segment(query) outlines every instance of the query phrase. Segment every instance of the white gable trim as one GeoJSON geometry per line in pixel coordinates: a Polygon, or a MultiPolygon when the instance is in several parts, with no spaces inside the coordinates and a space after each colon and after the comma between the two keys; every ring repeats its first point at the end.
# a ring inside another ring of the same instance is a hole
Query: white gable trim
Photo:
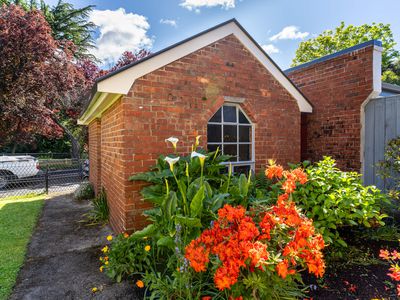
{"type": "MultiPolygon", "coordinates": [[[[297,89],[293,84],[271,60],[260,48],[238,25],[234,20],[223,25],[199,35],[152,57],[115,74],[98,81],[97,86],[97,93],[108,93],[126,95],[129,91],[136,79],[137,79],[160,68],[184,57],[194,52],[228,36],[233,34],[243,45],[276,79],[296,100],[301,112],[312,112],[312,107],[302,94],[297,89]]],[[[88,109],[80,120],[80,124],[86,124],[91,117],[86,114],[90,111],[88,109]]],[[[95,99],[96,95],[92,98],[92,102],[95,99]]],[[[98,97],[97,101],[102,98],[98,97]]]]}

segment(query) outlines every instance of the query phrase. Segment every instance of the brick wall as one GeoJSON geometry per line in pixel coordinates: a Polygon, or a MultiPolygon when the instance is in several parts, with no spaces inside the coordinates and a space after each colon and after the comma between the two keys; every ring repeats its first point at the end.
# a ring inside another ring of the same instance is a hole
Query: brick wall
{"type": "Polygon", "coordinates": [[[98,118],[90,123],[88,127],[89,133],[89,159],[90,163],[89,170],[89,180],[93,185],[96,195],[101,187],[101,123],[98,118]]]}
{"type": "Polygon", "coordinates": [[[346,170],[360,171],[361,167],[360,159],[361,105],[367,98],[373,90],[373,67],[372,63],[373,53],[373,45],[358,50],[338,56],[329,60],[317,63],[293,71],[287,74],[313,104],[313,113],[302,115],[302,134],[305,139],[302,143],[302,159],[308,159],[314,161],[319,160],[325,155],[330,155],[336,159],[339,167],[346,170]]]}
{"type": "Polygon", "coordinates": [[[148,170],[160,154],[171,152],[164,140],[172,135],[181,139],[178,148],[180,153],[189,154],[195,135],[202,135],[202,147],[206,145],[207,123],[211,116],[224,104],[224,96],[241,97],[247,99],[240,105],[255,125],[255,137],[256,169],[259,170],[266,165],[268,158],[275,158],[281,163],[300,161],[300,113],[296,101],[273,77],[242,45],[235,37],[230,36],[138,79],[128,94],[104,114],[102,121],[102,151],[103,159],[102,180],[107,190],[111,207],[116,207],[111,210],[112,226],[117,231],[139,229],[146,223],[141,213],[150,205],[142,202],[139,192],[144,183],[126,181],[130,175],[148,170]]]}

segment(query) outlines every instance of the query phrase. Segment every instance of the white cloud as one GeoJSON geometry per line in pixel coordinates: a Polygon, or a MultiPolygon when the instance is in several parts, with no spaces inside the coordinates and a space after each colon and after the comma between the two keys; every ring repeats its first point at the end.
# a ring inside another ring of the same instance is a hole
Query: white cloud
{"type": "Polygon", "coordinates": [[[97,58],[109,63],[116,61],[124,51],[136,51],[143,48],[151,48],[152,44],[152,40],[147,35],[150,26],[145,16],[132,13],[127,13],[123,7],[116,10],[93,10],[90,15],[90,21],[97,25],[100,33],[99,37],[96,40],[96,44],[97,48],[92,50],[92,52],[97,58]]]}
{"type": "Polygon", "coordinates": [[[309,35],[309,32],[300,32],[298,27],[296,26],[286,26],[278,33],[270,38],[271,41],[277,40],[290,39],[303,39],[309,35]]]}
{"type": "Polygon", "coordinates": [[[235,6],[235,0],[184,0],[179,5],[191,11],[193,10],[196,12],[200,12],[199,8],[204,7],[211,7],[220,6],[223,8],[227,9],[234,8],[235,6]]]}
{"type": "Polygon", "coordinates": [[[280,53],[278,52],[280,52],[278,48],[272,44],[268,44],[266,45],[262,45],[263,50],[268,54],[280,53]]]}
{"type": "Polygon", "coordinates": [[[177,26],[177,21],[172,19],[160,19],[160,23],[163,24],[169,25],[176,28],[177,26]]]}

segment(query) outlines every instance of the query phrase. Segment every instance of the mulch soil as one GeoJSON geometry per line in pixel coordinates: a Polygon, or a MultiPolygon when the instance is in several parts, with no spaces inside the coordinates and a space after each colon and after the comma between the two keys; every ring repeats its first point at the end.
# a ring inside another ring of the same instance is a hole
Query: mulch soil
{"type": "Polygon", "coordinates": [[[346,261],[346,250],[344,250],[344,258],[339,261],[331,263],[327,268],[324,278],[319,280],[305,276],[304,281],[310,285],[309,299],[322,299],[326,300],[349,299],[371,300],[372,299],[399,299],[396,294],[396,284],[388,275],[389,264],[380,260],[378,255],[380,249],[386,249],[393,250],[399,248],[399,242],[381,242],[370,240],[364,240],[355,238],[349,234],[345,239],[349,246],[353,246],[365,253],[369,253],[369,257],[372,259],[373,264],[354,262],[350,260],[346,261]]]}

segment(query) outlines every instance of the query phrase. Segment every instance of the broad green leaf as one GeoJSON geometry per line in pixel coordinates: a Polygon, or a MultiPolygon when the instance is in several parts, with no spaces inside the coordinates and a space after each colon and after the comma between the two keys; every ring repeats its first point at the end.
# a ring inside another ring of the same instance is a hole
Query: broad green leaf
{"type": "Polygon", "coordinates": [[[158,239],[157,244],[158,246],[162,246],[170,248],[174,248],[175,243],[173,238],[169,236],[165,236],[158,239]]]}
{"type": "Polygon", "coordinates": [[[133,237],[138,238],[150,236],[156,231],[156,226],[154,224],[150,224],[143,229],[132,234],[133,237]]]}
{"type": "Polygon", "coordinates": [[[245,175],[243,174],[241,174],[239,178],[239,189],[241,196],[246,197],[248,193],[249,184],[245,175]]]}
{"type": "Polygon", "coordinates": [[[188,226],[197,227],[202,227],[200,219],[196,218],[186,217],[181,215],[177,215],[175,218],[175,222],[178,224],[180,224],[188,226]]]}
{"type": "Polygon", "coordinates": [[[202,211],[203,207],[204,193],[204,185],[200,187],[200,188],[191,201],[190,206],[190,213],[191,217],[196,217],[200,215],[202,211]]]}
{"type": "Polygon", "coordinates": [[[178,200],[177,196],[175,192],[171,191],[167,199],[166,198],[165,211],[168,219],[172,217],[172,215],[174,215],[176,211],[178,200]]]}

